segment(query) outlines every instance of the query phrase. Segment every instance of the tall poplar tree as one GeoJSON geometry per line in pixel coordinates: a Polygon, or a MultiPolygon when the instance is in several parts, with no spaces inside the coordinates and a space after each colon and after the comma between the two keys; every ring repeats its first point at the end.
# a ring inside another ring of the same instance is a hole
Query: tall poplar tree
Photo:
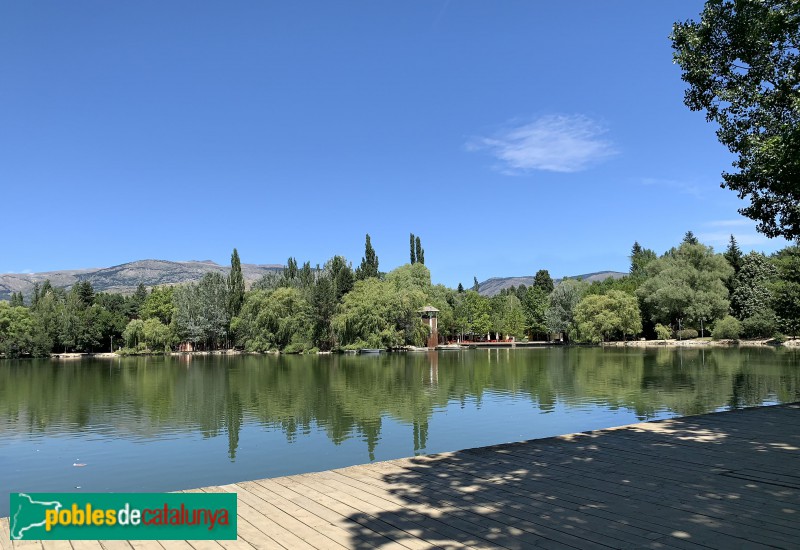
{"type": "Polygon", "coordinates": [[[366,234],[365,245],[365,254],[360,265],[356,270],[356,279],[361,280],[373,277],[378,277],[379,273],[379,267],[378,258],[371,244],[370,234],[366,234]]]}
{"type": "Polygon", "coordinates": [[[228,278],[229,310],[230,318],[238,315],[244,302],[245,286],[240,260],[237,249],[234,247],[231,257],[231,269],[228,278]]]}
{"type": "Polygon", "coordinates": [[[415,237],[413,233],[410,233],[410,263],[413,265],[417,260],[415,245],[415,237]]]}
{"type": "Polygon", "coordinates": [[[419,236],[416,236],[415,239],[416,261],[419,263],[424,265],[424,250],[421,245],[421,241],[419,236]]]}

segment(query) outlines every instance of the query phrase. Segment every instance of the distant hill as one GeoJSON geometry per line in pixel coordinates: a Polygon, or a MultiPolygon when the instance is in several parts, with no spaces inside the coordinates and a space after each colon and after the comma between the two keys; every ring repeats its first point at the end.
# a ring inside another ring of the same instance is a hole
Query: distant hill
{"type": "MultiPolygon", "coordinates": [[[[95,268],[27,274],[0,274],[0,300],[9,299],[12,292],[21,292],[26,296],[32,294],[34,283],[49,279],[54,287],[68,288],[79,281],[88,280],[96,291],[114,292],[129,294],[134,292],[140,283],[148,287],[163,285],[172,285],[199,281],[206,272],[218,272],[227,276],[230,266],[222,266],[210,260],[199,261],[176,262],[161,260],[141,260],[106,268],[95,268]]],[[[246,283],[252,283],[268,272],[281,272],[284,266],[277,264],[259,265],[253,264],[242,264],[242,270],[246,283]]]]}
{"type": "MultiPolygon", "coordinates": [[[[521,284],[528,286],[532,285],[534,280],[534,276],[523,276],[521,277],[495,277],[479,283],[479,294],[486,296],[493,296],[499,293],[503,289],[513,286],[517,287],[521,284]]],[[[575,279],[581,279],[589,282],[600,281],[610,278],[618,279],[628,275],[626,273],[611,271],[603,271],[569,277],[575,279]]],[[[560,279],[553,279],[557,285],[560,279]]]]}

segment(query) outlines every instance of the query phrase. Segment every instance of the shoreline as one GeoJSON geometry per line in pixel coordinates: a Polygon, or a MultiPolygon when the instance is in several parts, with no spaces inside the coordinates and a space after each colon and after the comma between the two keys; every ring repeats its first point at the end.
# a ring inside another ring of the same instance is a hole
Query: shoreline
{"type": "MultiPolygon", "coordinates": [[[[726,348],[741,347],[759,347],[800,349],[800,338],[788,338],[782,342],[776,342],[772,339],[736,340],[703,340],[699,339],[681,340],[652,340],[618,341],[606,342],[589,347],[672,348],[688,348],[711,347],[726,348]]],[[[268,355],[286,355],[279,352],[267,352],[261,353],[230,349],[224,350],[160,353],[146,353],[133,355],[121,355],[117,353],[104,352],[98,353],[55,353],[50,355],[50,359],[71,360],[89,358],[109,359],[127,357],[169,356],[174,357],[209,356],[268,355]]],[[[311,355],[331,355],[336,352],[322,351],[311,355]]],[[[586,344],[569,345],[565,347],[587,347],[586,344]]],[[[391,353],[409,353],[415,351],[399,350],[391,353]]],[[[563,343],[545,347],[564,347],[563,343]]],[[[469,349],[465,345],[463,349],[469,349]]],[[[301,354],[288,354],[292,355],[303,355],[301,354]]]]}

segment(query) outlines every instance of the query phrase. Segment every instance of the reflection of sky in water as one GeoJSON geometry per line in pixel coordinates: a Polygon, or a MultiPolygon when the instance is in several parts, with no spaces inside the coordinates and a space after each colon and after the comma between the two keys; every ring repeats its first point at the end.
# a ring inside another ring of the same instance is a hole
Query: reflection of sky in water
{"type": "MultiPolygon", "coordinates": [[[[109,400],[97,395],[82,395],[80,381],[63,372],[56,373],[56,386],[70,382],[71,399],[81,399],[77,422],[59,410],[48,410],[48,402],[37,403],[35,412],[27,411],[25,401],[0,388],[0,515],[7,515],[8,491],[165,491],[320,470],[423,453],[434,453],[603,428],[687,413],[722,410],[733,404],[775,403],[799,396],[800,381],[796,355],[747,354],[747,363],[739,355],[723,354],[710,366],[707,353],[697,361],[680,360],[666,364],[605,365],[579,376],[550,364],[529,369],[525,365],[508,380],[501,361],[469,362],[479,357],[455,353],[431,366],[417,356],[408,365],[396,358],[378,363],[362,362],[331,379],[335,387],[302,393],[304,383],[321,383],[310,376],[287,377],[294,367],[289,360],[287,372],[271,379],[260,400],[285,398],[301,412],[304,422],[285,416],[266,418],[248,392],[260,387],[262,370],[275,367],[261,364],[251,371],[233,361],[193,370],[187,383],[185,369],[178,372],[151,359],[146,373],[134,363],[105,375],[111,383],[123,375],[142,378],[109,400]],[[194,411],[176,410],[175,395],[208,377],[231,384],[222,394],[224,402],[198,402],[193,392],[189,404],[217,421],[211,429],[208,418],[193,419],[194,411]],[[146,406],[141,394],[151,375],[156,377],[156,398],[146,406]],[[540,396],[530,386],[549,384],[540,396]],[[329,417],[313,417],[321,411],[333,411],[329,417]],[[238,369],[243,378],[225,378],[238,369]],[[386,392],[376,397],[371,391],[386,392]]],[[[4,382],[21,384],[29,372],[18,368],[4,382]]],[[[339,363],[310,366],[299,361],[297,368],[341,368],[339,363]]],[[[535,358],[523,352],[514,355],[516,361],[535,358]]],[[[86,364],[87,373],[101,366],[86,364]]],[[[323,381],[332,374],[323,370],[323,381]]]]}

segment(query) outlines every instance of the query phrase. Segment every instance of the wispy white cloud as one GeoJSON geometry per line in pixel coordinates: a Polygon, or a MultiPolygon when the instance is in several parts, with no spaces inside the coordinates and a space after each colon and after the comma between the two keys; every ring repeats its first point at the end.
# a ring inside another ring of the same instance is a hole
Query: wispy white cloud
{"type": "Polygon", "coordinates": [[[658,187],[670,190],[675,192],[692,195],[697,197],[701,197],[701,190],[699,186],[691,182],[681,180],[657,178],[648,178],[650,177],[640,179],[641,184],[650,187],[658,187]]]}
{"type": "Polygon", "coordinates": [[[538,170],[569,173],[585,170],[591,165],[618,153],[611,142],[603,137],[608,132],[604,127],[591,119],[582,115],[547,115],[527,123],[515,125],[502,131],[491,137],[480,137],[472,140],[466,145],[469,151],[486,151],[500,161],[499,169],[505,174],[518,174],[538,170]]]}
{"type": "Polygon", "coordinates": [[[743,227],[754,228],[754,222],[750,220],[741,218],[741,219],[720,220],[707,222],[705,225],[709,227],[743,227]]]}
{"type": "Polygon", "coordinates": [[[703,244],[712,245],[716,249],[727,246],[729,242],[731,234],[733,234],[738,244],[744,247],[751,247],[765,244],[771,241],[765,236],[760,234],[747,232],[735,232],[714,231],[710,232],[704,232],[698,233],[697,237],[703,244]]]}
{"type": "Polygon", "coordinates": [[[775,249],[787,246],[789,242],[781,238],[771,239],[756,231],[756,222],[745,218],[717,220],[707,222],[703,225],[709,230],[698,232],[697,237],[702,243],[710,245],[719,250],[729,245],[730,235],[734,236],[739,246],[746,249],[763,248],[775,249]]]}

